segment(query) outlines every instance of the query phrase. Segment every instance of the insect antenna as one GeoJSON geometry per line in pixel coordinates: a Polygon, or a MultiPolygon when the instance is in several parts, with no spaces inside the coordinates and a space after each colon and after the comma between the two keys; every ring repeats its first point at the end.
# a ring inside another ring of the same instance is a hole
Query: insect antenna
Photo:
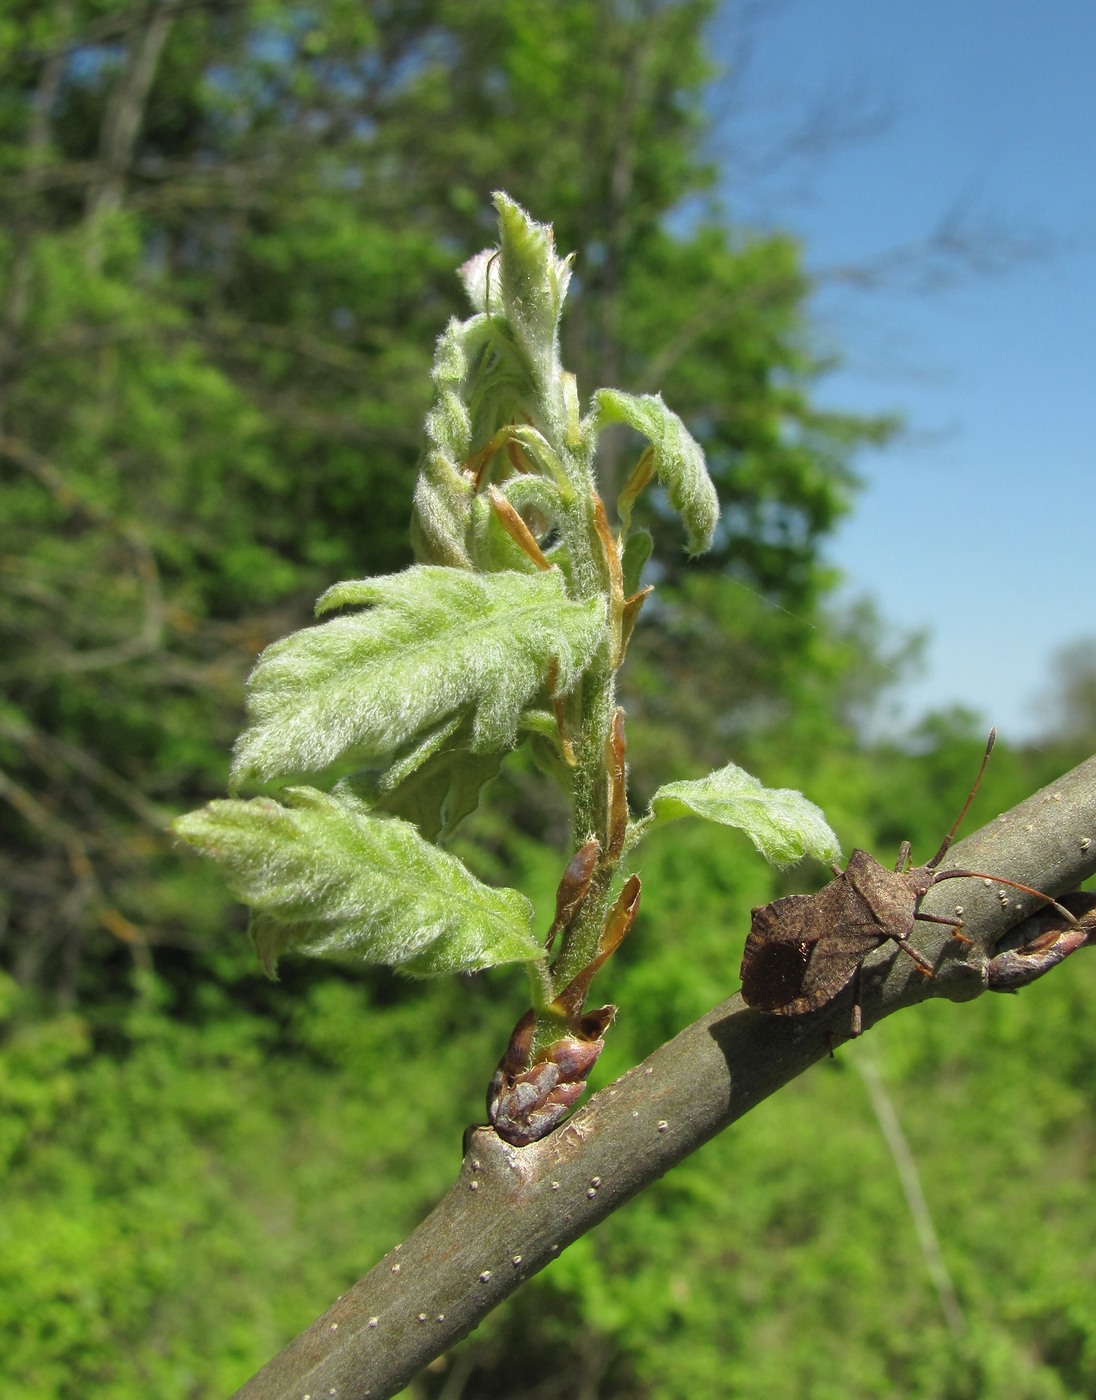
{"type": "Polygon", "coordinates": [[[990,730],[985,751],[980,768],[963,807],[936,854],[927,864],[928,869],[935,869],[943,859],[958,829],[966,815],[977,793],[997,737],[997,731],[995,727],[990,730]]]}
{"type": "Polygon", "coordinates": [[[1029,886],[1013,880],[976,871],[962,870],[948,870],[935,875],[934,884],[950,878],[977,878],[1008,886],[1035,896],[1049,904],[1072,925],[1076,925],[1078,921],[1072,913],[1048,894],[1029,886]]]}

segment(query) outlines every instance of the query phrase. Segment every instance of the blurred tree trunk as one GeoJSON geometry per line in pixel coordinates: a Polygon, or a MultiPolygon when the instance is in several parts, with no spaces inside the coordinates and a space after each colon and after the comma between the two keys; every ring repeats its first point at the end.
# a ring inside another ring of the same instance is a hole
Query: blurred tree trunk
{"type": "Polygon", "coordinates": [[[160,58],[179,7],[173,0],[151,0],[143,15],[139,15],[128,41],[126,58],[105,105],[100,130],[97,169],[87,188],[85,209],[90,220],[121,208],[125,186],[160,58]]]}

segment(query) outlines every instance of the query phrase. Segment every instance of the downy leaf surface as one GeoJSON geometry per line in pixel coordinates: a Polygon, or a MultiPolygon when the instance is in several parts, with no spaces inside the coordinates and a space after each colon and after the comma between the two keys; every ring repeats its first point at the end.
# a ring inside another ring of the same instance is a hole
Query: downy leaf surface
{"type": "Polygon", "coordinates": [[[345,790],[364,801],[373,810],[387,812],[413,822],[425,838],[433,842],[447,837],[478,805],[482,788],[497,775],[504,755],[497,753],[473,753],[467,747],[469,724],[456,717],[443,722],[380,773],[361,772],[340,781],[333,791],[345,790]]]}
{"type": "Polygon", "coordinates": [[[680,417],[666,406],[660,395],[634,395],[613,389],[600,389],[594,395],[597,432],[610,424],[625,423],[645,437],[652,445],[654,469],[685,525],[688,549],[691,554],[702,554],[710,547],[719,515],[719,502],[708,471],[702,449],[686,428],[680,417]]]}
{"type": "Polygon", "coordinates": [[[455,715],[471,718],[469,747],[475,753],[504,752],[514,746],[522,711],[539,690],[555,662],[555,695],[569,692],[605,637],[605,605],[598,599],[579,601],[567,597],[563,577],[557,570],[528,574],[508,571],[479,575],[453,567],[416,565],[399,574],[336,585],[319,600],[318,611],[353,605],[364,609],[288,636],[265,650],[248,682],[248,725],[237,743],[231,775],[234,792],[252,785],[281,786],[307,777],[325,787],[358,767],[378,767],[424,732],[455,715]]]}
{"type": "MultiPolygon", "coordinates": [[[[519,205],[499,191],[493,198],[499,218],[500,247],[499,278],[503,312],[516,342],[535,371],[541,387],[558,375],[558,325],[571,274],[571,259],[556,257],[552,225],[538,223],[519,205]]],[[[485,277],[485,297],[489,286],[485,277]]]]}
{"type": "Polygon", "coordinates": [[[534,960],[544,952],[532,932],[533,906],[517,891],[483,885],[459,859],[426,841],[411,822],[373,812],[347,792],[326,793],[304,787],[285,790],[284,803],[267,797],[217,800],[177,820],[175,830],[187,843],[225,866],[233,892],[253,910],[252,935],[265,968],[272,976],[278,957],[291,945],[308,954],[387,965],[414,976],[473,971],[506,962],[534,960]]]}
{"type": "Polygon", "coordinates": [[[809,854],[824,862],[836,861],[840,854],[839,843],[820,809],[795,789],[766,789],[758,779],[732,763],[702,778],[668,783],[658,790],[651,801],[651,815],[642,826],[643,834],[657,826],[690,815],[742,830],[767,860],[778,866],[788,865],[809,854]]]}

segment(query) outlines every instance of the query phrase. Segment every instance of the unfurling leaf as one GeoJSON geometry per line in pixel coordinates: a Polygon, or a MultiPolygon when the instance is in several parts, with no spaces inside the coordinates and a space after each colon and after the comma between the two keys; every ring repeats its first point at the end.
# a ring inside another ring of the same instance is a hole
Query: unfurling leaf
{"type": "Polygon", "coordinates": [[[478,805],[482,788],[497,775],[504,755],[500,753],[473,753],[466,747],[470,725],[455,717],[438,726],[382,772],[355,774],[336,785],[335,791],[346,790],[363,799],[369,807],[413,821],[425,838],[434,841],[447,837],[478,805]]]}
{"type": "Polygon", "coordinates": [[[177,820],[175,830],[187,843],[225,866],[233,892],[253,910],[252,930],[259,955],[271,975],[279,955],[292,945],[311,955],[345,958],[387,965],[414,976],[473,971],[506,962],[535,960],[544,952],[531,930],[533,908],[518,891],[485,886],[454,856],[428,843],[411,823],[374,813],[347,793],[328,794],[304,787],[285,790],[285,805],[270,798],[216,801],[177,820]]]}
{"type": "Polygon", "coordinates": [[[558,374],[557,332],[563,302],[571,276],[571,259],[556,257],[552,225],[537,223],[515,202],[502,192],[494,194],[494,202],[499,216],[500,252],[498,262],[502,309],[515,341],[535,370],[542,385],[558,374]]]}
{"type": "Polygon", "coordinates": [[[428,443],[454,461],[464,459],[471,450],[472,422],[466,403],[466,384],[473,362],[477,359],[490,335],[490,324],[484,316],[476,316],[463,323],[453,318],[437,342],[431,377],[434,384],[434,399],[425,423],[428,443]]]}
{"type": "Polygon", "coordinates": [[[426,419],[427,447],[420,464],[411,524],[412,541],[418,558],[423,562],[470,568],[465,539],[474,488],[459,466],[471,450],[472,421],[466,403],[466,381],[472,363],[490,330],[486,317],[479,316],[462,323],[452,319],[438,340],[432,374],[435,390],[434,400],[426,419]]]}
{"type": "Polygon", "coordinates": [[[412,544],[417,558],[425,563],[468,569],[472,566],[466,541],[474,497],[473,485],[456,465],[439,450],[434,449],[426,453],[422,461],[415,490],[411,529],[412,544]]]}
{"type": "Polygon", "coordinates": [[[693,816],[741,829],[768,860],[777,865],[787,865],[808,854],[828,863],[840,856],[840,845],[819,808],[794,789],[766,789],[759,780],[731,763],[701,779],[668,783],[655,793],[644,831],[682,817],[693,816]]]}
{"type": "Polygon", "coordinates": [[[679,417],[666,406],[659,395],[634,395],[612,389],[599,389],[595,395],[597,432],[612,423],[624,423],[647,438],[653,448],[653,471],[666,488],[672,504],[681,516],[685,526],[689,553],[702,554],[710,547],[719,514],[719,502],[700,445],[692,438],[679,417]]]}
{"type": "Polygon", "coordinates": [[[280,786],[306,776],[329,783],[356,768],[382,766],[424,732],[455,715],[471,717],[470,749],[476,753],[504,752],[514,745],[522,712],[552,672],[554,695],[569,693],[605,636],[605,609],[601,600],[576,601],[567,597],[561,572],[473,574],[463,569],[418,565],[399,574],[337,585],[320,599],[318,610],[361,605],[363,610],[293,634],[266,649],[248,682],[248,726],[236,745],[232,775],[234,791],[251,784],[280,786]]]}

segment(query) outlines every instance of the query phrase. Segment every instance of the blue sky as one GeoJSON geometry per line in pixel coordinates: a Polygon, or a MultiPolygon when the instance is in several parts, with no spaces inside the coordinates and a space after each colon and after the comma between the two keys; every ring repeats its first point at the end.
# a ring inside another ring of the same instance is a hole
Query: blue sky
{"type": "Polygon", "coordinates": [[[1090,0],[964,0],[773,0],[744,28],[741,4],[727,4],[712,28],[713,56],[736,67],[712,95],[725,196],[732,216],[791,229],[803,238],[807,262],[821,277],[813,311],[820,344],[838,349],[845,364],[822,388],[825,401],[855,411],[901,411],[908,425],[900,441],[857,462],[865,483],[856,511],[829,546],[829,557],[846,574],[850,595],[870,594],[895,628],[930,630],[925,674],[902,688],[899,722],[956,702],[972,708],[1016,741],[1038,732],[1049,716],[1050,657],[1064,644],[1096,633],[1096,554],[1087,533],[1096,513],[1096,170],[1096,5],[1090,0]],[[993,274],[965,271],[948,287],[918,286],[923,259],[868,291],[831,277],[836,268],[872,265],[891,249],[923,245],[957,210],[978,248],[1013,245],[993,274]],[[817,105],[826,105],[866,127],[798,156],[765,159],[817,105]],[[751,35],[747,55],[737,51],[743,32],[751,35]]]}

